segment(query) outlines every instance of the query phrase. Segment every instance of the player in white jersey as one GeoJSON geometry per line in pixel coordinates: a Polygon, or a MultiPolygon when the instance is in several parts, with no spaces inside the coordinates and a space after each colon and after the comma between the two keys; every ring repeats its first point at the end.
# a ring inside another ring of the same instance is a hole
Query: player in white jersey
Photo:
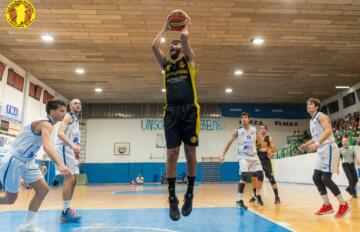
{"type": "Polygon", "coordinates": [[[256,140],[260,143],[262,147],[270,152],[270,150],[264,142],[260,134],[256,132],[256,128],[250,125],[250,121],[249,114],[244,111],[241,115],[241,121],[242,127],[238,129],[233,130],[230,140],[227,143],[222,154],[220,156],[220,163],[224,162],[225,156],[228,150],[235,139],[239,140],[238,141],[238,149],[239,171],[241,178],[238,184],[237,207],[247,209],[243,201],[243,194],[247,180],[251,178],[253,174],[256,175],[257,179],[256,193],[256,197],[259,204],[263,205],[260,193],[264,177],[262,169],[261,163],[257,154],[256,145],[256,140]]]}
{"type": "MultiPolygon", "coordinates": [[[[60,158],[64,163],[71,171],[72,175],[67,176],[63,176],[63,185],[62,189],[63,203],[63,210],[61,214],[61,222],[75,222],[80,220],[81,216],[76,213],[71,207],[71,199],[72,199],[76,184],[76,177],[79,173],[78,163],[80,152],[80,136],[79,121],[79,117],[81,110],[81,101],[78,99],[72,99],[69,104],[69,112],[65,116],[58,129],[56,144],[57,150],[60,158]]],[[[59,170],[56,170],[56,174],[59,175],[59,170]]]]}
{"type": "Polygon", "coordinates": [[[66,111],[64,102],[57,100],[49,101],[46,106],[47,117],[34,121],[23,128],[12,144],[10,151],[2,161],[0,165],[0,179],[6,191],[5,195],[0,195],[0,204],[13,204],[16,200],[18,196],[19,186],[21,179],[30,184],[36,192],[30,203],[29,208],[28,215],[25,222],[20,225],[19,231],[43,231],[36,228],[32,223],[33,219],[41,204],[49,190],[49,187],[45,181],[44,177],[35,162],[36,154],[42,145],[44,150],[55,163],[63,175],[69,175],[70,171],[59,158],[59,157],[54,147],[51,142],[51,132],[54,124],[63,119],[66,111]]]}
{"type": "Polygon", "coordinates": [[[329,117],[326,114],[319,112],[321,104],[319,99],[311,98],[307,100],[307,112],[311,115],[310,128],[312,139],[306,143],[301,145],[299,149],[303,150],[316,151],[316,162],[313,177],[313,181],[317,188],[323,200],[323,206],[314,214],[319,215],[329,214],[334,212],[332,206],[329,201],[326,188],[327,186],[339,202],[339,209],[335,216],[337,218],[342,217],[351,210],[349,204],[344,200],[338,187],[331,178],[333,173],[339,173],[339,150],[334,138],[329,117]]]}

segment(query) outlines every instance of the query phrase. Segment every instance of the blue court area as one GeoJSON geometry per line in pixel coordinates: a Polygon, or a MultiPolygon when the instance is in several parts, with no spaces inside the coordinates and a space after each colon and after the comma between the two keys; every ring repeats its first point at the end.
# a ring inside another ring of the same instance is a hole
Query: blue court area
{"type": "MultiPolygon", "coordinates": [[[[267,232],[286,232],[292,231],[263,217],[258,215],[250,210],[242,210],[235,208],[195,208],[192,214],[188,217],[182,217],[179,221],[175,222],[171,221],[168,216],[168,209],[163,208],[135,209],[92,209],[77,211],[83,216],[82,223],[73,223],[61,224],[59,221],[60,210],[44,210],[39,212],[35,221],[35,224],[42,227],[47,232],[55,232],[59,231],[64,232],[70,231],[77,232],[83,232],[88,231],[95,232],[113,232],[117,231],[126,232],[142,231],[145,232],[149,231],[153,232],[160,231],[172,232],[176,231],[193,232],[191,231],[208,232],[231,232],[235,231],[248,232],[256,231],[267,232]]],[[[18,225],[22,223],[26,215],[27,211],[6,211],[0,212],[1,226],[1,231],[12,232],[17,230],[18,225]]]]}

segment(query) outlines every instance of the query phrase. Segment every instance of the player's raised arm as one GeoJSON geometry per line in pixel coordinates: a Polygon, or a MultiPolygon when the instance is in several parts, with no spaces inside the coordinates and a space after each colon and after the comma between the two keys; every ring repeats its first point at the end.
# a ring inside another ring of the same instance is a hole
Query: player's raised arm
{"type": "Polygon", "coordinates": [[[157,60],[161,67],[162,68],[164,68],[166,62],[166,58],[164,54],[161,50],[160,47],[161,39],[166,31],[168,31],[168,26],[167,19],[164,24],[162,29],[160,31],[156,36],[152,44],[152,50],[157,60]]]}
{"type": "Polygon", "coordinates": [[[184,28],[181,33],[180,38],[181,44],[183,51],[188,60],[188,63],[194,67],[195,67],[195,55],[193,50],[189,42],[189,32],[190,22],[186,23],[184,28]]]}

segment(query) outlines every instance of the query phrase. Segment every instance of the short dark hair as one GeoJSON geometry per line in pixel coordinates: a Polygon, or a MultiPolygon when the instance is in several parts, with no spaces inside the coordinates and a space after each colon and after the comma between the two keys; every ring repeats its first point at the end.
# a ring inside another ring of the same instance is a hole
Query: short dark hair
{"type": "Polygon", "coordinates": [[[311,97],[305,102],[308,103],[309,102],[314,104],[316,108],[317,106],[319,111],[321,107],[321,101],[320,100],[316,98],[311,97]]]}
{"type": "Polygon", "coordinates": [[[64,101],[58,100],[50,100],[46,105],[46,110],[47,114],[50,114],[51,109],[52,110],[56,110],[60,107],[63,106],[65,107],[66,105],[64,101]]]}
{"type": "Polygon", "coordinates": [[[177,43],[181,43],[181,41],[176,39],[177,40],[173,40],[170,44],[177,43]]]}
{"type": "Polygon", "coordinates": [[[244,117],[242,116],[248,116],[246,117],[250,118],[250,114],[246,112],[244,112],[242,113],[240,118],[244,117]]]}

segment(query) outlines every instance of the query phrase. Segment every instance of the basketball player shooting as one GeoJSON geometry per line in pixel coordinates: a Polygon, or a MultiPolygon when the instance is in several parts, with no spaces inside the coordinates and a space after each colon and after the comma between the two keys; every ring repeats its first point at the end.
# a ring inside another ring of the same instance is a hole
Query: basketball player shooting
{"type": "Polygon", "coordinates": [[[184,198],[184,203],[181,210],[182,216],[188,216],[192,211],[193,191],[197,168],[196,151],[199,142],[200,120],[200,108],[198,103],[195,82],[197,70],[195,65],[194,54],[189,42],[189,30],[190,18],[185,12],[178,10],[174,10],[168,17],[163,26],[162,30],[158,33],[153,42],[152,47],[153,52],[157,60],[164,72],[163,78],[166,91],[165,95],[166,101],[164,123],[167,152],[166,174],[168,183],[169,197],[169,215],[171,219],[175,221],[180,219],[180,214],[178,206],[179,202],[175,194],[176,171],[180,148],[181,143],[183,142],[187,164],[187,172],[188,186],[184,198]],[[169,51],[170,59],[166,58],[164,54],[160,49],[161,37],[169,30],[181,30],[180,35],[180,40],[175,40],[171,42],[169,51]]]}

